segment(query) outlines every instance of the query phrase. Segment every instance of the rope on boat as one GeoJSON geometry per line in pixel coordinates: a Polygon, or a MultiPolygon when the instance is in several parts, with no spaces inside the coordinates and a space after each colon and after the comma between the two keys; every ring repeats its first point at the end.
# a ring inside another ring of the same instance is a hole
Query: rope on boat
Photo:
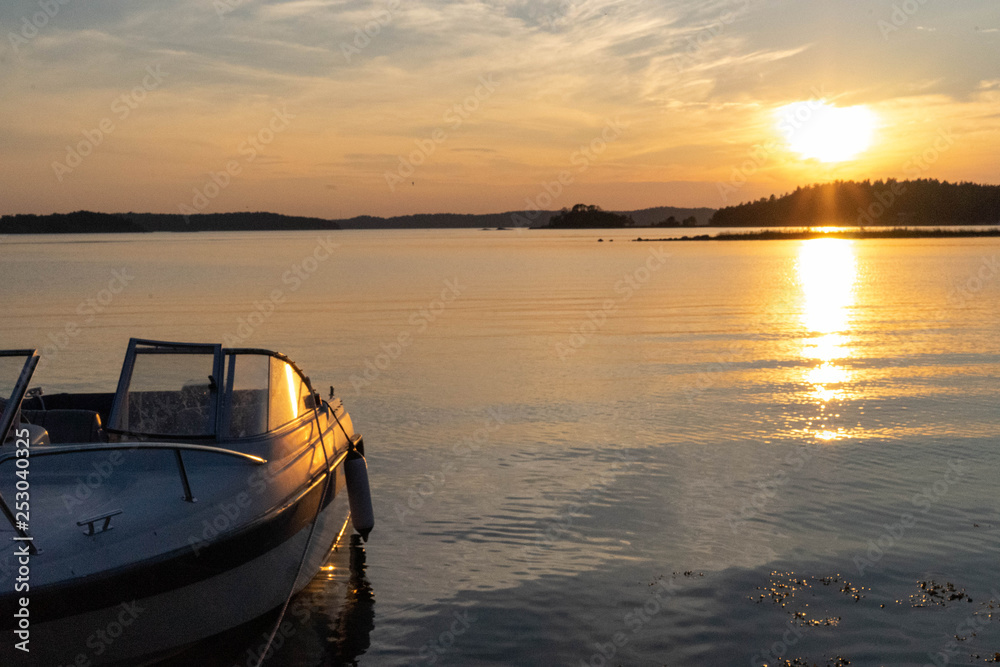
{"type": "MultiPolygon", "coordinates": [[[[330,468],[329,456],[325,447],[325,441],[323,437],[323,429],[319,428],[320,441],[326,463],[327,476],[322,494],[310,530],[305,547],[288,594],[264,649],[260,655],[256,667],[261,667],[266,659],[295,591],[295,585],[301,575],[315,531],[319,516],[323,508],[323,502],[326,498],[329,491],[330,479],[336,475],[330,468]]],[[[330,412],[346,437],[346,432],[336,414],[336,410],[331,407],[330,412]]],[[[314,406],[314,413],[316,417],[316,424],[320,423],[318,406],[314,406]]],[[[351,440],[348,436],[348,445],[351,440]]]]}

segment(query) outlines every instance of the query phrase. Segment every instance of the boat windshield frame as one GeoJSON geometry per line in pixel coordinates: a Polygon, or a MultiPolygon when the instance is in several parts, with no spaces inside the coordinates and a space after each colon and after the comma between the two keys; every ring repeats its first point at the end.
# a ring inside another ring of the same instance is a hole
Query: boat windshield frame
{"type": "MultiPolygon", "coordinates": [[[[310,379],[293,360],[281,353],[261,348],[225,348],[218,344],[184,343],[132,338],[129,342],[117,388],[105,429],[109,433],[146,440],[165,440],[228,441],[261,436],[285,427],[281,425],[250,436],[235,435],[230,432],[235,358],[240,355],[261,355],[286,363],[300,379],[313,399],[312,406],[320,405],[319,397],[313,388],[310,379]],[[137,358],[146,354],[192,354],[213,355],[212,375],[209,381],[209,401],[205,408],[209,432],[195,434],[157,433],[129,427],[121,428],[121,414],[129,409],[128,396],[137,358]]],[[[306,416],[307,410],[298,415],[296,420],[306,416]]]]}
{"type": "Polygon", "coordinates": [[[114,434],[147,439],[170,440],[216,440],[220,432],[220,412],[219,407],[222,389],[221,385],[223,374],[223,353],[221,344],[184,343],[132,338],[129,342],[121,373],[105,430],[114,434]],[[191,354],[212,355],[212,372],[209,378],[209,397],[207,409],[209,432],[193,434],[163,433],[150,432],[128,428],[119,428],[122,411],[128,409],[127,399],[137,357],[149,354],[163,354],[182,355],[191,354]]]}
{"type": "Polygon", "coordinates": [[[14,384],[10,395],[7,399],[0,417],[0,445],[6,441],[15,419],[19,413],[21,405],[36,367],[40,359],[37,349],[14,349],[10,350],[0,350],[0,357],[24,357],[24,361],[18,377],[14,384]]]}

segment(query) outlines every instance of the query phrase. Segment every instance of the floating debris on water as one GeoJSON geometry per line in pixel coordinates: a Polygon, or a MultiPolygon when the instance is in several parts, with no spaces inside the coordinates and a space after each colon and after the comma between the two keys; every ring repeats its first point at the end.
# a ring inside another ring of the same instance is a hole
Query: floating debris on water
{"type": "MultiPolygon", "coordinates": [[[[797,593],[815,588],[820,585],[829,587],[836,584],[838,591],[859,602],[865,596],[864,592],[872,589],[854,585],[847,581],[841,579],[841,575],[799,577],[793,572],[772,571],[770,585],[756,589],[763,592],[748,598],[758,604],[768,599],[773,603],[789,608],[785,611],[792,616],[791,622],[801,627],[827,627],[838,626],[842,620],[841,616],[816,615],[814,609],[808,609],[809,603],[804,601],[796,606],[794,599],[797,593]]],[[[812,594],[814,598],[820,590],[815,590],[812,594]]]]}
{"type": "MultiPolygon", "coordinates": [[[[966,592],[965,588],[957,589],[951,581],[941,585],[933,580],[929,581],[917,581],[920,592],[909,595],[909,601],[912,607],[924,607],[932,605],[945,606],[950,602],[965,600],[970,603],[974,601],[966,592]]],[[[897,600],[897,603],[902,604],[902,601],[897,600]]]]}
{"type": "MultiPolygon", "coordinates": [[[[776,663],[774,667],[820,667],[817,663],[798,657],[791,660],[785,659],[780,662],[776,663]]],[[[851,664],[850,660],[841,656],[836,656],[828,659],[826,667],[845,667],[851,664]]],[[[771,667],[766,664],[762,667],[771,667]]]]}
{"type": "MultiPolygon", "coordinates": [[[[800,590],[811,588],[813,582],[818,582],[827,587],[841,581],[839,573],[833,576],[819,577],[798,578],[791,572],[784,572],[772,571],[770,588],[756,587],[764,592],[755,597],[748,598],[758,603],[769,596],[774,603],[781,603],[783,607],[787,598],[792,597],[800,590]]],[[[863,591],[872,589],[863,587],[856,587],[845,580],[839,590],[857,601],[865,597],[863,591]]]]}
{"type": "MultiPolygon", "coordinates": [[[[699,577],[704,577],[704,572],[697,572],[693,571],[676,572],[672,572],[671,575],[674,579],[679,576],[690,577],[698,576],[699,577]]],[[[657,576],[654,580],[647,585],[651,587],[655,585],[664,579],[665,575],[661,575],[657,576]]]]}
{"type": "Polygon", "coordinates": [[[839,624],[841,617],[831,617],[823,619],[808,619],[805,612],[793,612],[793,619],[801,626],[817,627],[820,626],[835,626],[839,624]]]}

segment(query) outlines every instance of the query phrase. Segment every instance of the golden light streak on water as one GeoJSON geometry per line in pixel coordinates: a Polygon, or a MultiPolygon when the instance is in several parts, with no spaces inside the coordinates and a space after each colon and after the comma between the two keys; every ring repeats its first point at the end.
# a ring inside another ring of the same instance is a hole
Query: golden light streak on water
{"type": "MultiPolygon", "coordinates": [[[[852,373],[838,362],[852,356],[850,330],[858,276],[853,241],[842,239],[813,239],[802,242],[796,266],[803,302],[801,321],[809,333],[802,348],[803,358],[819,362],[805,372],[804,380],[814,388],[808,395],[822,407],[831,402],[846,397],[846,388],[852,380],[852,373]]],[[[834,441],[849,437],[851,433],[841,428],[833,430],[822,428],[810,431],[812,436],[822,441],[834,441]]]]}
{"type": "MultiPolygon", "coordinates": [[[[857,270],[852,239],[811,239],[803,242],[798,256],[797,271],[804,299],[803,323],[810,331],[820,334],[838,334],[849,330],[850,320],[850,309],[854,304],[854,293],[857,276],[857,270]]],[[[834,336],[833,341],[840,340],[834,336]]]]}

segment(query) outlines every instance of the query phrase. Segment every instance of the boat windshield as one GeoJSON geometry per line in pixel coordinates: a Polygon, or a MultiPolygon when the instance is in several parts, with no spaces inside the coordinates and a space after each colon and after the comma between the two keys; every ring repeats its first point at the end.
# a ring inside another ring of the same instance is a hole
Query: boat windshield
{"type": "Polygon", "coordinates": [[[110,432],[145,438],[202,438],[235,439],[258,436],[278,429],[310,413],[315,404],[308,381],[294,364],[284,356],[271,351],[251,348],[223,349],[218,345],[174,343],[133,339],[129,346],[107,428],[110,432]]]}
{"type": "Polygon", "coordinates": [[[292,364],[268,351],[258,350],[227,350],[228,435],[233,438],[248,437],[275,430],[307,413],[311,409],[308,400],[310,393],[309,388],[301,374],[292,364]]]}
{"type": "Polygon", "coordinates": [[[5,442],[15,419],[39,358],[36,350],[0,350],[0,415],[0,443],[5,442]]]}
{"type": "Polygon", "coordinates": [[[133,339],[130,343],[109,421],[109,431],[138,436],[166,438],[211,438],[216,436],[217,410],[222,359],[220,346],[166,343],[133,339]]]}

